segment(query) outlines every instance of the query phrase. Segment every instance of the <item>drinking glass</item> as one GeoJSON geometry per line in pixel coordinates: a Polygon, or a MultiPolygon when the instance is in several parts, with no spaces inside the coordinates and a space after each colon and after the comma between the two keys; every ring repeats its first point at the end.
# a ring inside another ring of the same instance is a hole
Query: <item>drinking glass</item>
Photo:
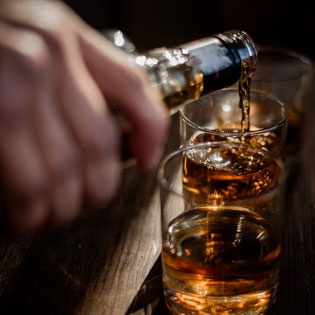
{"type": "Polygon", "coordinates": [[[294,156],[298,154],[302,146],[305,133],[305,123],[306,105],[308,101],[313,74],[313,65],[311,60],[306,55],[283,48],[279,48],[271,46],[258,46],[259,64],[252,78],[251,87],[251,91],[261,91],[277,98],[288,105],[289,112],[288,127],[285,149],[285,157],[294,156]]]}
{"type": "Polygon", "coordinates": [[[250,97],[250,128],[248,132],[242,133],[241,128],[242,112],[239,106],[240,99],[238,89],[233,88],[223,89],[208,95],[202,97],[198,100],[186,104],[180,111],[180,141],[182,146],[210,141],[227,141],[242,142],[266,149],[282,157],[286,137],[288,110],[286,105],[277,99],[264,93],[258,92],[251,92],[250,97]]]}
{"type": "Polygon", "coordinates": [[[161,164],[159,171],[159,177],[161,197],[162,255],[164,293],[167,305],[172,314],[262,314],[275,300],[277,288],[279,262],[281,247],[281,214],[283,206],[283,165],[280,158],[266,150],[236,142],[210,142],[182,148],[166,157],[161,164]]]}

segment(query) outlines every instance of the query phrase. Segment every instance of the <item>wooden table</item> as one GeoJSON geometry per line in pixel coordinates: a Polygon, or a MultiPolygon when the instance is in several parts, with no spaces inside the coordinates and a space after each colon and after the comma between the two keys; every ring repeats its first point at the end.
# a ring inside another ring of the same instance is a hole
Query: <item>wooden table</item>
{"type": "MultiPolygon", "coordinates": [[[[159,196],[154,173],[144,173],[135,166],[124,169],[121,190],[116,200],[105,209],[101,209],[75,221],[71,226],[45,234],[30,240],[11,240],[1,239],[0,244],[0,314],[59,314],[107,315],[125,314],[142,315],[155,314],[160,315],[167,314],[162,296],[161,269],[159,261],[160,249],[160,219],[159,196]]],[[[278,299],[270,314],[315,314],[315,122],[315,109],[313,106],[307,116],[307,128],[308,132],[297,173],[288,180],[286,204],[284,214],[284,227],[283,250],[278,299]]],[[[167,151],[173,150],[178,145],[176,116],[174,122],[167,151]]]]}

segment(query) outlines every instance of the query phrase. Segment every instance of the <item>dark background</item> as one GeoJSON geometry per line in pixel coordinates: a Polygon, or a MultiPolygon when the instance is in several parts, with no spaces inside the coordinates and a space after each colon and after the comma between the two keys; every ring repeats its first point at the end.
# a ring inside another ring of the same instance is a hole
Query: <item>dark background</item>
{"type": "Polygon", "coordinates": [[[212,35],[232,29],[240,29],[246,31],[257,44],[275,44],[297,50],[315,59],[315,5],[313,0],[304,1],[280,0],[241,0],[237,1],[219,0],[123,0],[92,0],[83,2],[75,0],[65,0],[84,20],[97,29],[112,28],[117,28],[123,31],[135,44],[139,51],[164,45],[171,46],[206,36],[212,35]]]}

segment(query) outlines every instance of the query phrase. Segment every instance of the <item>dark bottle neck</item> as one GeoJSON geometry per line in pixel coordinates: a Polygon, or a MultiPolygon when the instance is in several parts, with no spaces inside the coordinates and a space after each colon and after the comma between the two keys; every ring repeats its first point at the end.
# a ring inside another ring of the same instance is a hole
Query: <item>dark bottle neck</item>
{"type": "Polygon", "coordinates": [[[197,62],[204,77],[204,86],[202,94],[205,94],[209,92],[233,85],[235,83],[239,80],[242,74],[242,64],[250,65],[248,67],[254,71],[257,63],[257,52],[254,44],[250,37],[245,32],[239,31],[229,31],[224,33],[188,43],[181,46],[183,49],[187,50],[190,57],[195,63],[197,62]]]}

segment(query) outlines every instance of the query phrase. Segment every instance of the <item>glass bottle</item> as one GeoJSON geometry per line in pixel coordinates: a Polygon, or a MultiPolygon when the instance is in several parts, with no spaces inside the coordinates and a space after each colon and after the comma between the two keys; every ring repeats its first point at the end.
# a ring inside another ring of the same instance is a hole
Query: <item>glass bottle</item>
{"type": "Polygon", "coordinates": [[[132,62],[145,69],[151,82],[160,92],[165,102],[171,113],[176,112],[179,106],[187,102],[198,98],[202,95],[231,85],[240,80],[246,68],[246,75],[255,70],[257,63],[257,51],[254,43],[248,34],[243,31],[235,30],[229,31],[216,35],[190,42],[174,48],[169,48],[163,47],[151,50],[143,54],[138,53],[133,45],[130,41],[121,31],[113,30],[109,30],[102,33],[108,38],[118,47],[126,51],[130,56],[132,62]]]}

